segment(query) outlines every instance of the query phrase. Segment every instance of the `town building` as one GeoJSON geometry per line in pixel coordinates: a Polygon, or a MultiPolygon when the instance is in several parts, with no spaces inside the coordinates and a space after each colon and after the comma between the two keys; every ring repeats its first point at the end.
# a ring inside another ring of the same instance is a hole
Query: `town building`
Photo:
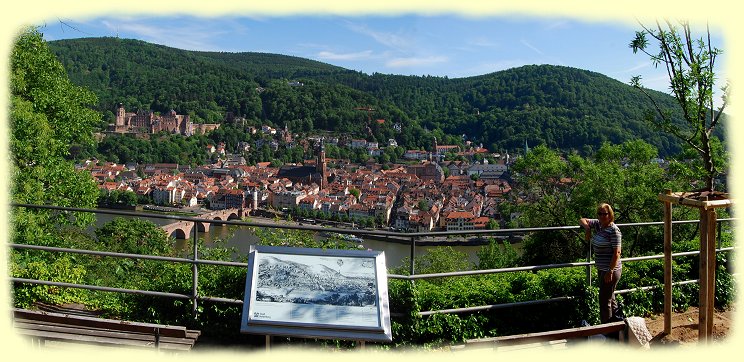
{"type": "Polygon", "coordinates": [[[280,167],[277,177],[282,178],[286,178],[295,183],[300,183],[308,185],[315,183],[322,189],[326,188],[328,177],[327,162],[325,158],[325,150],[322,141],[319,146],[317,160],[315,161],[315,165],[287,165],[280,167]]]}

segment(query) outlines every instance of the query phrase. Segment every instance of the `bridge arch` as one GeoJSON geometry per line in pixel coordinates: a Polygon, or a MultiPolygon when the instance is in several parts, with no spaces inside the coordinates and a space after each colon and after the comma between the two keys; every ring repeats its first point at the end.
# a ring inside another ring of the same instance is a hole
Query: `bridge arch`
{"type": "Polygon", "coordinates": [[[212,223],[204,222],[197,222],[197,231],[200,232],[209,232],[211,224],[212,223]]]}
{"type": "Polygon", "coordinates": [[[178,228],[174,230],[173,231],[169,236],[169,237],[173,237],[177,239],[187,239],[187,237],[184,230],[180,228],[178,228]]]}
{"type": "Polygon", "coordinates": [[[161,226],[164,231],[169,237],[173,237],[177,239],[188,239],[193,229],[193,222],[187,222],[181,221],[183,222],[177,222],[172,224],[161,226]]]}
{"type": "MultiPolygon", "coordinates": [[[[208,222],[201,222],[181,221],[160,227],[165,231],[167,235],[174,237],[177,239],[189,239],[195,224],[198,232],[209,232],[212,224],[208,222]]],[[[236,209],[226,209],[211,212],[197,216],[200,218],[220,221],[241,220],[242,210],[236,209]]],[[[220,225],[225,226],[225,223],[220,225]]]]}

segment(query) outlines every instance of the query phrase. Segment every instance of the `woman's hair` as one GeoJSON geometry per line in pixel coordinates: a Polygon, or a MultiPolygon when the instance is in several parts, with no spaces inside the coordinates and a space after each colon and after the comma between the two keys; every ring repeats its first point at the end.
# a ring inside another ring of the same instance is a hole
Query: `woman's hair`
{"type": "Polygon", "coordinates": [[[610,221],[613,222],[615,221],[614,211],[612,207],[608,204],[606,203],[602,203],[598,206],[597,211],[597,213],[601,212],[606,210],[609,214],[610,221]]]}

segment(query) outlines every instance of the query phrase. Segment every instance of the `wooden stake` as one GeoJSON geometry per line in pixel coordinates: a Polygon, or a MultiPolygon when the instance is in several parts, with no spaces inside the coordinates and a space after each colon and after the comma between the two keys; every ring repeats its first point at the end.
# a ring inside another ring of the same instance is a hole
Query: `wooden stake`
{"type": "Polygon", "coordinates": [[[707,329],[708,313],[707,314],[709,300],[708,297],[709,282],[708,277],[708,263],[709,259],[708,252],[708,212],[701,208],[700,211],[700,243],[699,266],[699,313],[698,330],[699,332],[698,343],[707,343],[708,337],[707,329]]]}
{"type": "Polygon", "coordinates": [[[709,284],[708,288],[707,323],[706,328],[709,341],[712,340],[713,332],[713,327],[715,315],[715,290],[716,283],[715,279],[716,261],[716,229],[717,215],[715,209],[711,209],[706,211],[708,212],[708,258],[707,279],[709,284]]]}
{"type": "MultiPolygon", "coordinates": [[[[673,281],[672,268],[672,204],[668,201],[664,201],[664,284],[664,333],[668,335],[671,334],[672,328],[672,285],[673,281]]],[[[671,190],[665,190],[667,195],[671,194],[671,190]]]]}

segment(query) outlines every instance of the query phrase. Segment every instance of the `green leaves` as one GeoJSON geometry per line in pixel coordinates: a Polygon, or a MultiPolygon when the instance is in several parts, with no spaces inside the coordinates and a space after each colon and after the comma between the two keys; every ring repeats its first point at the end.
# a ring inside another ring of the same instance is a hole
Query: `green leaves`
{"type": "MultiPolygon", "coordinates": [[[[17,107],[22,101],[30,102],[32,106],[32,112],[44,118],[50,132],[49,137],[66,145],[73,142],[82,143],[92,142],[92,136],[91,127],[97,123],[100,117],[97,113],[88,107],[94,105],[97,101],[93,93],[70,82],[64,69],[42,38],[41,34],[35,30],[30,29],[20,35],[16,42],[11,55],[11,90],[17,107]]],[[[57,149],[55,155],[62,156],[66,149],[57,149]]],[[[18,122],[26,121],[25,117],[13,119],[18,122]]],[[[47,144],[37,144],[41,146],[47,144]]]]}
{"type": "MultiPolygon", "coordinates": [[[[599,203],[606,202],[612,205],[615,210],[617,223],[641,222],[661,220],[661,210],[658,206],[657,195],[666,188],[675,189],[685,186],[685,179],[677,177],[686,169],[684,164],[676,163],[671,167],[672,173],[666,171],[656,159],[658,150],[642,140],[632,140],[619,145],[604,143],[594,155],[586,158],[573,154],[564,156],[544,146],[535,147],[526,156],[516,161],[512,169],[513,191],[524,201],[516,206],[521,214],[518,220],[522,226],[533,227],[575,225],[579,218],[591,216],[599,203]]],[[[573,231],[531,234],[523,245],[523,262],[528,264],[571,262],[586,255],[587,246],[580,235],[573,231]]],[[[637,255],[658,249],[660,234],[653,229],[639,228],[624,233],[624,255],[637,255]]]]}
{"type": "Polygon", "coordinates": [[[150,221],[137,219],[129,219],[118,217],[96,230],[96,236],[98,240],[102,245],[104,250],[127,253],[157,255],[167,255],[172,253],[173,242],[164,231],[150,221]]]}
{"type": "Polygon", "coordinates": [[[636,33],[635,37],[628,46],[633,49],[633,53],[637,53],[640,50],[645,50],[648,45],[648,41],[646,37],[646,32],[642,31],[636,31],[636,33]]]}
{"type": "MultiPolygon", "coordinates": [[[[78,172],[66,158],[72,142],[83,143],[92,141],[92,126],[100,117],[86,106],[96,101],[92,93],[74,85],[69,81],[63,68],[36,30],[28,29],[17,38],[11,54],[11,80],[10,134],[12,198],[13,202],[51,204],[58,206],[91,207],[95,205],[97,190],[88,172],[78,172]]],[[[13,219],[17,221],[13,242],[25,243],[29,238],[36,238],[62,225],[86,226],[92,219],[91,215],[77,213],[70,215],[37,210],[33,211],[14,209],[13,219]]]]}

